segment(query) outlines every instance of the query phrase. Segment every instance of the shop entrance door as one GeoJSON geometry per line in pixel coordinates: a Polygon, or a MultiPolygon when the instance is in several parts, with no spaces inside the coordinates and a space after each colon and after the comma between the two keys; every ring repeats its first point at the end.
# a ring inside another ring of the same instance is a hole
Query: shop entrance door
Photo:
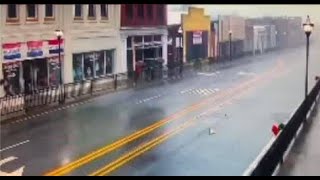
{"type": "Polygon", "coordinates": [[[48,73],[47,60],[45,59],[35,59],[33,60],[27,60],[23,61],[23,70],[24,86],[25,92],[28,93],[34,92],[41,89],[48,87],[48,73]]]}

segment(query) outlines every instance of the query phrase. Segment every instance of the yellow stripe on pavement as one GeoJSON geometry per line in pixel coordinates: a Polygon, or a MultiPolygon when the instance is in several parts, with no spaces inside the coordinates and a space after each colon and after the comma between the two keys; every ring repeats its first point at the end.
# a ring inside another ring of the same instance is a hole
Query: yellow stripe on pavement
{"type": "MultiPolygon", "coordinates": [[[[210,98],[205,99],[186,108],[180,111],[149,126],[130,135],[114,142],[114,143],[110,144],[92,152],[76,160],[65,165],[55,169],[43,175],[47,176],[60,176],[65,175],[76,169],[109,153],[120,148],[125,145],[152,132],[170,122],[184,116],[185,115],[198,109],[203,105],[209,102],[209,100],[214,100],[214,99],[218,100],[225,97],[242,90],[247,88],[253,83],[260,79],[261,76],[264,77],[261,75],[258,77],[260,78],[256,77],[246,82],[241,82],[240,85],[231,88],[216,94],[209,95],[210,98]]],[[[273,72],[278,67],[270,71],[265,74],[266,75],[273,72]]]]}
{"type": "Polygon", "coordinates": [[[189,120],[184,123],[177,128],[171,131],[153,139],[153,140],[141,145],[132,151],[129,151],[131,152],[125,154],[116,160],[110,163],[104,167],[90,174],[90,176],[103,176],[107,175],[130,161],[149,150],[150,150],[168,139],[173,136],[195,123],[195,120],[189,120]]]}

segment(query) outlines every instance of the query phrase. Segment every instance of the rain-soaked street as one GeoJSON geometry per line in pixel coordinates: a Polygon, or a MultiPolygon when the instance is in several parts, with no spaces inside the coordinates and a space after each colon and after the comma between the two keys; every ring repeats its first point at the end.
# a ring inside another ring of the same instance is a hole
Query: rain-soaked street
{"type": "MultiPolygon", "coordinates": [[[[10,172],[24,166],[23,175],[174,175],[241,175],[262,149],[272,136],[271,127],[274,122],[284,122],[301,102],[304,94],[305,47],[298,48],[276,51],[253,57],[245,57],[249,62],[224,69],[202,71],[191,77],[187,76],[181,81],[173,83],[168,82],[164,84],[143,89],[131,89],[117,92],[98,97],[93,101],[57,111],[20,123],[1,125],[1,160],[12,156],[18,158],[1,166],[1,171],[10,172]]],[[[320,73],[319,51],[315,51],[319,45],[312,45],[310,57],[310,89],[314,83],[314,76],[320,73]]]]}

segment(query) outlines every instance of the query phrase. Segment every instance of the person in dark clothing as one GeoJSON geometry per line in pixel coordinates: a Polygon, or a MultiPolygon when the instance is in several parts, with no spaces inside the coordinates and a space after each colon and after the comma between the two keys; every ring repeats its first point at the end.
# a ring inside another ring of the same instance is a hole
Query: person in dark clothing
{"type": "Polygon", "coordinates": [[[180,66],[179,70],[180,76],[182,76],[183,70],[183,60],[180,60],[179,63],[179,68],[180,66]]]}
{"type": "Polygon", "coordinates": [[[0,81],[0,85],[2,85],[6,94],[6,96],[13,96],[14,94],[12,87],[9,82],[5,79],[1,80],[0,81]]]}

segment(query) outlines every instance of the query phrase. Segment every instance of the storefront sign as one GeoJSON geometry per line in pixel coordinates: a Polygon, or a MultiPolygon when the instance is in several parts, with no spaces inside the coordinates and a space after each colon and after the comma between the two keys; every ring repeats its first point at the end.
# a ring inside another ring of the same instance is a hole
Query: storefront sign
{"type": "Polygon", "coordinates": [[[5,79],[8,83],[8,86],[4,87],[4,88],[6,95],[14,95],[20,92],[19,78],[20,74],[20,62],[12,62],[4,64],[3,65],[3,74],[5,79]]]}
{"type": "MultiPolygon", "coordinates": [[[[57,39],[53,40],[49,40],[48,42],[49,48],[49,54],[58,54],[59,52],[59,40],[57,39]]],[[[60,52],[63,53],[64,51],[64,46],[63,48],[64,41],[62,38],[60,41],[60,52]]]]}
{"type": "Polygon", "coordinates": [[[27,53],[27,57],[37,57],[41,56],[39,57],[43,56],[43,49],[42,51],[43,45],[43,41],[28,41],[27,44],[28,51],[27,53]]]}
{"type": "Polygon", "coordinates": [[[202,31],[194,31],[193,34],[193,44],[202,44],[202,31]]]}
{"type": "Polygon", "coordinates": [[[8,78],[13,78],[17,77],[19,78],[18,74],[19,72],[19,63],[17,62],[13,62],[15,63],[7,63],[3,66],[4,76],[8,78]]]}
{"type": "Polygon", "coordinates": [[[4,44],[2,45],[3,49],[3,51],[4,57],[3,55],[4,60],[13,60],[20,59],[21,57],[21,43],[7,43],[9,44],[4,44]]]}

